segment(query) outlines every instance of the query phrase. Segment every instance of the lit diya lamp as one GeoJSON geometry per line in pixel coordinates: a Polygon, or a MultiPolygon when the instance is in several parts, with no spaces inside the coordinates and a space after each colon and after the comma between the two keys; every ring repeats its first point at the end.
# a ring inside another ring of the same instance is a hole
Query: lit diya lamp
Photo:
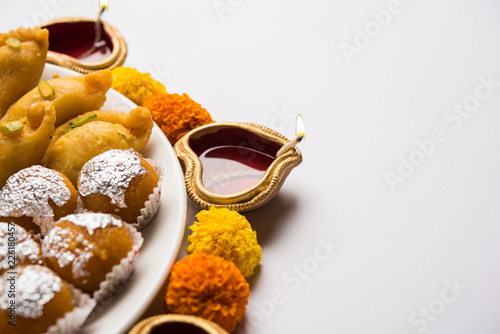
{"type": "Polygon", "coordinates": [[[185,180],[187,193],[194,202],[203,209],[208,209],[212,206],[223,207],[238,211],[248,211],[261,206],[269,201],[277,194],[289,173],[302,162],[302,156],[296,145],[305,138],[305,126],[302,118],[299,114],[296,123],[296,138],[289,141],[283,136],[273,130],[259,125],[244,123],[214,123],[199,127],[191,131],[184,136],[175,144],[174,149],[182,163],[185,170],[185,180]]]}
{"type": "Polygon", "coordinates": [[[124,63],[127,53],[127,47],[125,41],[116,28],[101,20],[102,14],[109,9],[108,0],[100,0],[99,5],[99,12],[96,20],[74,17],[58,19],[45,23],[41,27],[49,30],[49,49],[47,57],[47,62],[77,71],[84,74],[104,69],[111,69],[124,63]]]}

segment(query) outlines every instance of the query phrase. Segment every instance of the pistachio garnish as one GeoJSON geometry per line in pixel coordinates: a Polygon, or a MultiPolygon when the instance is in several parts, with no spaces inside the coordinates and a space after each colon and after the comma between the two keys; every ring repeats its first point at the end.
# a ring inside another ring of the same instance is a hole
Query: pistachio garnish
{"type": "Polygon", "coordinates": [[[12,37],[5,39],[5,44],[15,48],[17,48],[21,46],[21,41],[16,38],[12,37]]]}
{"type": "Polygon", "coordinates": [[[54,89],[47,81],[42,81],[38,84],[38,88],[40,93],[44,99],[48,99],[52,98],[55,94],[55,90],[54,89]]]}
{"type": "Polygon", "coordinates": [[[125,134],[118,132],[118,135],[122,136],[125,140],[130,140],[131,138],[131,137],[125,134]]]}
{"type": "Polygon", "coordinates": [[[9,122],[4,122],[0,123],[0,131],[7,134],[14,134],[19,132],[23,130],[24,126],[24,123],[19,121],[11,121],[9,122]]]}
{"type": "Polygon", "coordinates": [[[74,123],[70,123],[70,128],[64,133],[68,133],[71,130],[77,127],[79,127],[91,121],[96,118],[97,118],[97,114],[92,114],[88,116],[82,119],[81,119],[74,123]]]}

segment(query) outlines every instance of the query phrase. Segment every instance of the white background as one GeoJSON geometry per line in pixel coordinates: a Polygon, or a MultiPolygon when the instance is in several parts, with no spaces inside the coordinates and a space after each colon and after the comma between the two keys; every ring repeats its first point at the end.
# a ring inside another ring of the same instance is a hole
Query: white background
{"type": "MultiPolygon", "coordinates": [[[[271,127],[289,137],[293,135],[295,114],[303,114],[307,128],[307,140],[299,145],[305,161],[291,173],[278,196],[266,206],[245,215],[256,231],[264,253],[260,269],[250,281],[252,293],[244,322],[238,328],[237,333],[266,333],[433,334],[500,333],[500,292],[500,153],[499,128],[500,85],[480,92],[487,96],[460,124],[443,119],[448,109],[467,101],[471,102],[482,77],[500,83],[500,3],[496,1],[456,1],[402,0],[382,27],[371,14],[392,6],[391,1],[203,0],[152,1],[112,0],[104,19],[118,28],[128,43],[129,55],[125,63],[162,81],[170,93],[186,93],[208,110],[216,121],[252,122],[271,127]],[[412,158],[420,164],[394,185],[393,192],[384,175],[388,172],[397,173],[402,159],[412,158]],[[340,49],[344,42],[356,48],[355,39],[363,29],[371,28],[368,46],[358,44],[357,52],[347,58],[340,49]],[[445,140],[425,156],[414,141],[426,141],[440,128],[445,140]],[[331,254],[323,251],[319,238],[339,244],[331,254]],[[449,289],[447,284],[458,284],[457,292],[449,289]]],[[[0,32],[65,16],[96,17],[97,1],[67,0],[1,1],[0,32]]],[[[145,315],[163,312],[161,295],[145,315]]],[[[198,209],[188,202],[187,226],[191,224],[198,209]]],[[[181,247],[179,258],[185,256],[185,246],[181,247]]]]}

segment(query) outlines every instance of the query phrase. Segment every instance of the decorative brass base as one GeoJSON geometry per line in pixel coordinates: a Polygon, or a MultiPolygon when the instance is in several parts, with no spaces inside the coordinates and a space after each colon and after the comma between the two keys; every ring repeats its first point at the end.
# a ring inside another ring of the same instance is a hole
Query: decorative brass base
{"type": "Polygon", "coordinates": [[[240,129],[274,144],[279,148],[288,142],[286,138],[273,130],[259,125],[244,123],[212,123],[195,129],[186,134],[175,144],[174,149],[185,169],[185,182],[187,193],[194,203],[204,209],[208,209],[212,206],[219,207],[225,207],[229,209],[242,212],[252,210],[265,204],[277,194],[291,170],[302,162],[302,156],[299,150],[295,147],[273,161],[267,169],[263,177],[253,186],[241,192],[227,195],[218,194],[208,190],[202,182],[203,166],[198,156],[190,146],[190,141],[199,139],[206,135],[213,134],[222,129],[240,129]]]}
{"type": "Polygon", "coordinates": [[[162,333],[170,333],[174,334],[179,333],[195,333],[218,334],[227,334],[229,333],[216,324],[210,321],[198,317],[186,315],[168,314],[170,315],[160,315],[145,319],[132,328],[129,334],[139,334],[162,333]]]}
{"type": "MultiPolygon", "coordinates": [[[[127,46],[125,41],[117,29],[106,22],[102,21],[104,33],[108,35],[111,40],[112,46],[111,54],[105,60],[92,63],[85,63],[71,56],[56,52],[50,50],[50,44],[47,56],[47,62],[85,74],[105,69],[112,69],[123,64],[127,55],[127,46]]],[[[95,23],[95,20],[75,17],[68,17],[47,22],[41,25],[42,28],[48,28],[50,33],[50,26],[55,24],[64,23],[90,22],[95,23]]]]}

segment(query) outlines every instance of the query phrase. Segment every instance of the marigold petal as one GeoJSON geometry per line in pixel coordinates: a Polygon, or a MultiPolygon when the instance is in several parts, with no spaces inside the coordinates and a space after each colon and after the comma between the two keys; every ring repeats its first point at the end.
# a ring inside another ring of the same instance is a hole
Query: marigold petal
{"type": "Polygon", "coordinates": [[[144,101],[143,106],[149,109],[156,123],[166,135],[169,141],[173,144],[185,134],[196,127],[214,122],[210,114],[199,104],[194,101],[185,93],[181,95],[164,93],[151,97],[144,101]]]}
{"type": "Polygon", "coordinates": [[[165,86],[151,77],[149,73],[142,73],[133,68],[127,67],[117,67],[112,70],[114,78],[112,88],[124,95],[135,103],[141,106],[146,99],[158,94],[167,93],[165,86]]]}
{"type": "Polygon", "coordinates": [[[245,278],[254,274],[256,268],[262,258],[261,248],[257,241],[256,232],[252,230],[251,226],[244,216],[235,211],[232,211],[226,208],[219,208],[211,207],[210,210],[202,210],[197,215],[198,220],[190,228],[193,232],[187,237],[187,242],[190,243],[186,250],[188,254],[198,254],[202,253],[221,257],[234,263],[240,270],[245,278]]]}
{"type": "Polygon", "coordinates": [[[172,268],[170,280],[165,298],[168,310],[173,313],[188,314],[202,317],[218,324],[231,333],[243,318],[250,293],[248,284],[236,266],[223,258],[204,254],[189,255],[176,263],[172,268]]]}

